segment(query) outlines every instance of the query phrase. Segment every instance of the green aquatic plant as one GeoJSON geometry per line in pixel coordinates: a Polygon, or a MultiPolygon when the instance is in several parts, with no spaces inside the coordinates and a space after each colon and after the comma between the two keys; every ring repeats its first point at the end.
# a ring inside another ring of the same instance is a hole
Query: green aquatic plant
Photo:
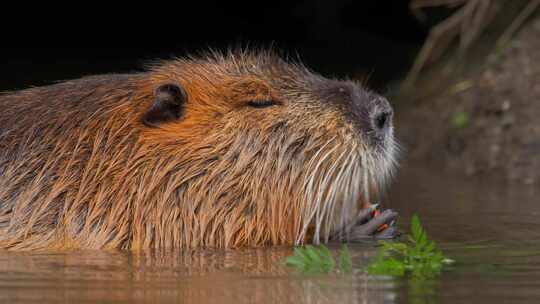
{"type": "Polygon", "coordinates": [[[461,129],[467,127],[469,124],[469,114],[466,112],[461,111],[454,114],[452,118],[452,125],[456,128],[461,129]]]}
{"type": "MultiPolygon", "coordinates": [[[[409,274],[414,278],[428,278],[437,276],[443,269],[447,265],[452,263],[453,261],[444,256],[442,252],[436,248],[435,242],[428,239],[427,233],[422,226],[419,217],[414,215],[411,221],[411,229],[410,234],[405,242],[401,242],[381,241],[375,258],[367,267],[368,274],[375,275],[381,275],[402,276],[409,274]]],[[[323,245],[317,247],[310,245],[295,248],[293,255],[289,256],[285,259],[285,265],[294,268],[303,273],[316,274],[323,274],[332,272],[336,270],[341,273],[347,273],[352,271],[353,267],[352,260],[349,248],[344,244],[339,251],[337,261],[327,247],[323,245]]]]}
{"type": "Polygon", "coordinates": [[[338,262],[337,263],[329,249],[323,245],[316,247],[311,245],[307,245],[302,247],[296,247],[293,254],[285,259],[285,265],[294,268],[303,273],[320,274],[329,273],[336,270],[343,273],[351,272],[352,268],[352,261],[349,249],[345,244],[339,252],[338,262]]]}
{"type": "Polygon", "coordinates": [[[451,264],[453,261],[444,256],[442,252],[436,248],[435,242],[428,239],[427,233],[422,226],[419,217],[414,215],[411,220],[411,232],[406,242],[395,242],[381,241],[375,259],[368,265],[367,270],[369,274],[376,275],[384,275],[403,276],[408,273],[414,278],[427,278],[439,275],[445,266],[451,264]]]}
{"type": "Polygon", "coordinates": [[[352,258],[348,246],[344,244],[340,252],[339,257],[339,267],[340,271],[344,273],[348,273],[351,272],[353,267],[352,262],[352,258]]]}

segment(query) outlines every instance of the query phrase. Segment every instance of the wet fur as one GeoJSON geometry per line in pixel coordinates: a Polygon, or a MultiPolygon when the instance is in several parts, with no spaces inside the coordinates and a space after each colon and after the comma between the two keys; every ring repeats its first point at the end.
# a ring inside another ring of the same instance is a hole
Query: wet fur
{"type": "Polygon", "coordinates": [[[366,94],[365,102],[370,102],[369,93],[354,83],[329,80],[312,73],[301,65],[288,63],[269,53],[234,52],[227,55],[212,54],[199,58],[180,59],[157,64],[146,73],[97,76],[0,95],[0,248],[23,250],[55,248],[121,248],[126,249],[260,246],[326,241],[334,228],[352,220],[361,200],[365,200],[369,190],[383,185],[395,164],[395,145],[391,136],[378,145],[371,145],[355,124],[345,102],[332,102],[328,100],[344,100],[347,96],[326,96],[335,86],[348,88],[358,94],[366,94]],[[142,116],[152,103],[155,87],[166,82],[179,83],[190,96],[181,119],[152,128],[142,124],[142,116]],[[270,99],[277,101],[279,105],[263,109],[246,107],[248,100],[270,99]]]}

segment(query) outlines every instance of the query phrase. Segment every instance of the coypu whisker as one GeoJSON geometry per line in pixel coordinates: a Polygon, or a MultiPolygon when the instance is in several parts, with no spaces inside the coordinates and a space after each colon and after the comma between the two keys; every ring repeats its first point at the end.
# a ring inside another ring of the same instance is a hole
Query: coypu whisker
{"type": "MultiPolygon", "coordinates": [[[[340,217],[340,227],[346,227],[348,222],[353,223],[355,222],[353,217],[353,220],[349,220],[349,217],[356,212],[351,212],[351,207],[357,206],[359,210],[363,207],[358,205],[362,199],[362,194],[359,190],[360,180],[360,174],[359,174],[362,169],[358,164],[358,160],[359,156],[357,152],[353,154],[353,159],[350,164],[350,168],[349,179],[347,186],[348,186],[345,194],[350,196],[350,203],[342,205],[340,217]]],[[[344,229],[338,228],[339,234],[341,238],[345,232],[345,239],[348,239],[349,231],[348,229],[344,229]]]]}
{"type": "Polygon", "coordinates": [[[320,177],[319,172],[321,169],[321,167],[325,160],[332,155],[332,153],[339,147],[335,146],[333,147],[322,156],[323,157],[318,158],[320,152],[329,144],[333,142],[333,139],[324,144],[321,148],[314,156],[311,160],[316,160],[313,167],[311,166],[312,162],[310,161],[307,171],[310,174],[307,180],[308,184],[306,190],[307,192],[306,203],[312,204],[310,207],[306,206],[305,209],[308,214],[304,214],[304,224],[301,232],[296,242],[301,242],[305,236],[309,227],[312,223],[312,219],[320,209],[320,205],[321,187],[320,183],[314,184],[317,178],[320,177]],[[315,201],[315,194],[317,198],[315,201]]]}
{"type": "MultiPolygon", "coordinates": [[[[334,220],[335,214],[335,207],[339,198],[338,196],[338,187],[342,182],[342,178],[344,172],[347,172],[350,166],[350,160],[353,154],[350,151],[344,150],[342,155],[347,153],[347,159],[341,162],[342,165],[341,168],[337,174],[334,179],[334,183],[329,188],[330,193],[329,200],[327,204],[329,207],[326,213],[326,218],[325,225],[326,229],[325,238],[325,242],[328,242],[329,237],[334,220]]],[[[348,202],[345,198],[349,195],[349,189],[348,182],[346,188],[339,190],[343,190],[340,194],[342,195],[342,205],[348,202]]],[[[335,163],[336,165],[339,164],[341,159],[337,159],[335,163]]]]}
{"type": "MultiPolygon", "coordinates": [[[[317,210],[317,214],[315,224],[315,233],[313,239],[314,243],[318,244],[320,240],[320,235],[321,225],[325,217],[329,218],[333,217],[327,209],[335,204],[335,194],[334,190],[336,189],[335,182],[340,181],[340,177],[339,173],[334,176],[334,173],[339,165],[340,165],[344,162],[341,161],[347,151],[343,150],[331,165],[330,168],[321,181],[321,186],[319,188],[317,203],[318,203],[324,200],[326,202],[322,206],[319,204],[316,205],[317,210]]],[[[326,231],[325,236],[328,236],[328,230],[331,228],[327,226],[325,227],[326,231]]],[[[340,172],[342,172],[344,166],[342,166],[340,172]]]]}
{"type": "Polygon", "coordinates": [[[355,151],[351,150],[348,155],[347,160],[343,162],[343,166],[336,178],[331,188],[333,194],[332,195],[331,208],[328,214],[328,220],[326,224],[327,228],[327,232],[325,236],[326,243],[330,237],[331,229],[331,225],[335,225],[335,208],[338,203],[341,203],[341,213],[339,219],[339,227],[345,221],[346,221],[344,217],[346,208],[347,210],[354,205],[354,200],[355,194],[351,192],[351,185],[353,181],[352,178],[351,171],[354,166],[355,151]],[[336,195],[340,190],[341,198],[336,195]],[[341,185],[345,185],[345,187],[340,187],[341,185]]]}

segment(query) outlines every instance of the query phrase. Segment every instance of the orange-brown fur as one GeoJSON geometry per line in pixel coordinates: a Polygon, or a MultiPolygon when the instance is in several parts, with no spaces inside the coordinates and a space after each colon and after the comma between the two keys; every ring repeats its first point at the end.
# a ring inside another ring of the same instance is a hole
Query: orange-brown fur
{"type": "Polygon", "coordinates": [[[237,52],[225,56],[214,54],[202,58],[180,59],[158,64],[149,71],[137,74],[96,76],[0,95],[0,248],[24,250],[54,248],[160,248],[229,247],[300,243],[309,238],[326,239],[334,226],[347,221],[357,206],[343,201],[358,201],[364,174],[370,173],[369,183],[379,184],[391,165],[377,166],[387,159],[391,152],[374,152],[364,141],[344,114],[343,106],[327,106],[314,89],[328,83],[349,86],[357,84],[326,79],[268,53],[237,52]],[[183,116],[178,120],[153,128],[144,125],[140,118],[153,101],[155,87],[166,82],[179,83],[189,96],[183,116]],[[246,102],[255,99],[274,99],[278,106],[261,109],[246,108],[246,102]],[[326,186],[337,178],[343,186],[342,192],[326,186]],[[379,161],[376,154],[388,153],[379,161]],[[329,208],[323,201],[335,201],[329,208]]]}

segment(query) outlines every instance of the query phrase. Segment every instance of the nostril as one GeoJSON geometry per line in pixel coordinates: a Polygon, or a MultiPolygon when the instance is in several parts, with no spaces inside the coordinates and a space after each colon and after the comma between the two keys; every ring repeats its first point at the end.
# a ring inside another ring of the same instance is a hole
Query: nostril
{"type": "Polygon", "coordinates": [[[376,129],[381,130],[387,127],[388,126],[391,114],[391,113],[386,111],[378,114],[374,119],[374,124],[376,128],[376,129]]]}

